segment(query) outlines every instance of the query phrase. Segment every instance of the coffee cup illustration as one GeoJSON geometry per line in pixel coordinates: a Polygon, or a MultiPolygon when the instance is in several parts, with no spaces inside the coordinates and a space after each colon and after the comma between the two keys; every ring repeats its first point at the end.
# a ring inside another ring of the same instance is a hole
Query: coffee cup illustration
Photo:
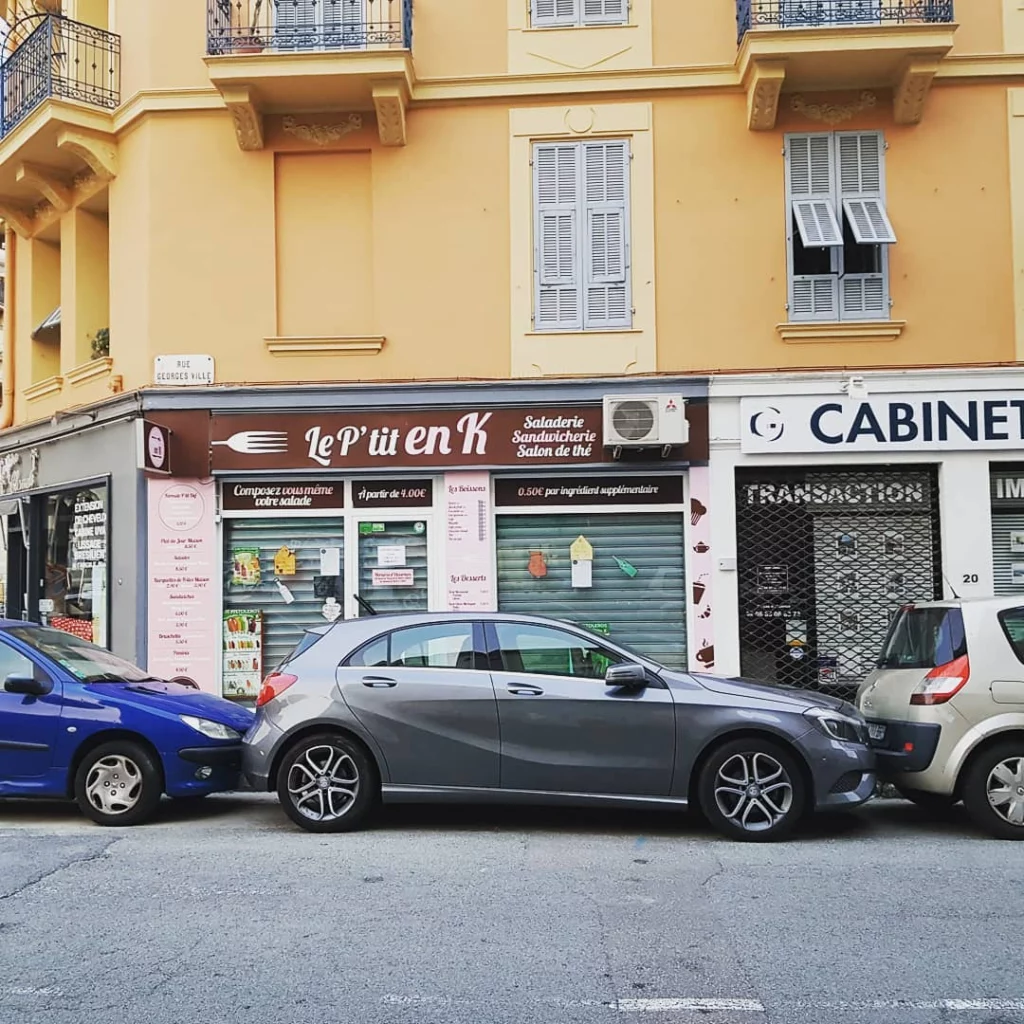
{"type": "Polygon", "coordinates": [[[690,506],[691,514],[691,525],[697,525],[702,517],[707,513],[707,509],[705,505],[696,498],[691,498],[690,506]]]}
{"type": "Polygon", "coordinates": [[[710,644],[706,644],[697,652],[696,659],[702,665],[709,668],[714,666],[714,645],[710,644]]]}
{"type": "Polygon", "coordinates": [[[707,589],[706,578],[706,573],[705,575],[693,581],[692,584],[693,604],[699,605],[707,589]]]}

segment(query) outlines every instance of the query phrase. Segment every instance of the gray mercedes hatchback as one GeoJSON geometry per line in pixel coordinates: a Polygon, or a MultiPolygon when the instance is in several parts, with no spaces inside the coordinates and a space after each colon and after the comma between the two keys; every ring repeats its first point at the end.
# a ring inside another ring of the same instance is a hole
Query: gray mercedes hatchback
{"type": "Polygon", "coordinates": [[[592,804],[620,807],[699,807],[717,831],[740,840],[775,840],[787,835],[807,811],[856,807],[871,798],[875,788],[875,764],[863,716],[851,705],[827,695],[668,669],[604,637],[572,624],[520,615],[432,613],[347,619],[309,632],[264,684],[257,702],[257,719],[244,740],[243,769],[254,789],[276,791],[287,816],[310,832],[339,832],[359,828],[379,801],[592,804]]]}

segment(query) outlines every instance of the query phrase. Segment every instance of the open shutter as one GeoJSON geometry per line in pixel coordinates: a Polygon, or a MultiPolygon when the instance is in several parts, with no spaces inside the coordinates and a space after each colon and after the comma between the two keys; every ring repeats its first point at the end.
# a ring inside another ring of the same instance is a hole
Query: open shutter
{"type": "Polygon", "coordinates": [[[583,143],[584,187],[586,226],[584,238],[585,294],[584,326],[588,329],[631,326],[632,316],[629,283],[629,147],[625,139],[608,142],[583,143]]]}
{"type": "Polygon", "coordinates": [[[580,0],[532,0],[531,15],[531,27],[544,27],[574,25],[579,22],[579,12],[578,7],[580,0]]]}
{"type": "Polygon", "coordinates": [[[886,210],[883,195],[883,167],[884,142],[879,132],[865,133],[841,133],[838,137],[840,192],[844,210],[856,241],[861,244],[894,244],[897,240],[886,210]]]}
{"type": "MultiPolygon", "coordinates": [[[[834,201],[835,184],[833,139],[830,134],[789,135],[786,140],[786,196],[791,232],[793,222],[804,247],[841,248],[843,241],[834,201]]],[[[839,289],[837,275],[795,275],[792,254],[789,260],[789,320],[794,321],[831,321],[839,318],[839,289]]]]}
{"type": "Polygon", "coordinates": [[[583,5],[582,16],[582,24],[625,24],[628,19],[628,0],[582,0],[583,5]]]}
{"type": "Polygon", "coordinates": [[[536,287],[534,325],[536,330],[567,329],[583,329],[579,250],[580,167],[579,148],[576,144],[536,145],[534,152],[535,262],[536,287]]]}

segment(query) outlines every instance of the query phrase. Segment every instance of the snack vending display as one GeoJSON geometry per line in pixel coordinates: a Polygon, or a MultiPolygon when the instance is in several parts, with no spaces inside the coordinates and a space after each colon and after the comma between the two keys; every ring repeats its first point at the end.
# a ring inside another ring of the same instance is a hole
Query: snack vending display
{"type": "Polygon", "coordinates": [[[229,699],[255,699],[259,692],[262,679],[262,656],[263,612],[255,610],[235,610],[224,613],[223,671],[222,694],[229,699]]]}

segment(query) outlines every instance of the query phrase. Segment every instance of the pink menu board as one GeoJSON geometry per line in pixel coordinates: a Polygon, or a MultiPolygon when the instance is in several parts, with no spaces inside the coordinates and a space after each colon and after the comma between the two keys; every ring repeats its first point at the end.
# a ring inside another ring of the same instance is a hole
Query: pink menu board
{"type": "Polygon", "coordinates": [[[191,479],[148,480],[149,562],[148,671],[164,679],[183,675],[195,681],[205,692],[218,693],[217,658],[221,650],[219,631],[221,623],[215,579],[219,566],[215,520],[215,482],[191,479]]]}
{"type": "Polygon", "coordinates": [[[446,587],[447,609],[451,611],[480,611],[493,610],[491,579],[491,531],[492,509],[490,479],[488,472],[454,472],[445,475],[446,514],[446,587]]]}

